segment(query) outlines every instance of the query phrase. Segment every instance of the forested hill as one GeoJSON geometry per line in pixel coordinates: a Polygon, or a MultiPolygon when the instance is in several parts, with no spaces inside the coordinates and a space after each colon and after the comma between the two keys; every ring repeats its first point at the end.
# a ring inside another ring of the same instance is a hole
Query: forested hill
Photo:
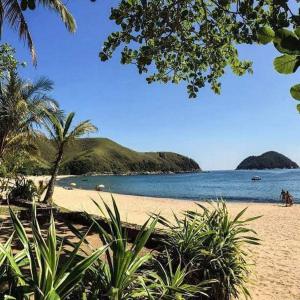
{"type": "MultiPolygon", "coordinates": [[[[165,173],[170,172],[192,172],[201,170],[199,166],[194,160],[176,153],[168,152],[137,152],[121,145],[107,138],[84,138],[75,140],[73,144],[66,148],[63,165],[60,173],[73,174],[100,173],[112,173],[116,174],[133,173],[161,172],[165,173]]],[[[39,163],[46,168],[50,166],[49,163],[55,159],[55,146],[53,142],[41,136],[37,141],[38,151],[36,157],[39,163]]]]}
{"type": "Polygon", "coordinates": [[[284,155],[274,151],[270,151],[258,156],[250,156],[244,160],[238,165],[237,169],[273,169],[277,168],[284,169],[291,169],[300,167],[296,164],[296,163],[285,156],[284,155]]]}

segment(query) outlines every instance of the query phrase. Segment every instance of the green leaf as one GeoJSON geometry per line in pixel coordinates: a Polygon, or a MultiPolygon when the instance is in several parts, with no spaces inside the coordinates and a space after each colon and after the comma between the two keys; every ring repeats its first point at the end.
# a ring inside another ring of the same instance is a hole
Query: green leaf
{"type": "Polygon", "coordinates": [[[277,72],[278,72],[282,74],[290,74],[295,72],[299,66],[300,62],[300,57],[298,56],[285,54],[274,59],[273,65],[277,72]]]}
{"type": "Polygon", "coordinates": [[[296,37],[300,38],[300,27],[297,27],[294,31],[294,33],[298,36],[296,37]]]}
{"type": "Polygon", "coordinates": [[[292,55],[300,55],[300,40],[299,40],[297,35],[293,32],[284,28],[277,30],[274,40],[274,45],[279,52],[292,55]]]}
{"type": "Polygon", "coordinates": [[[267,26],[263,27],[258,30],[258,34],[257,34],[259,42],[262,44],[267,44],[271,42],[274,38],[275,37],[275,33],[271,27],[267,26]]]}
{"type": "MultiPolygon", "coordinates": [[[[290,90],[291,96],[296,100],[300,100],[300,84],[295,84],[297,85],[292,86],[290,90]]],[[[298,107],[297,108],[298,110],[298,107]]]]}

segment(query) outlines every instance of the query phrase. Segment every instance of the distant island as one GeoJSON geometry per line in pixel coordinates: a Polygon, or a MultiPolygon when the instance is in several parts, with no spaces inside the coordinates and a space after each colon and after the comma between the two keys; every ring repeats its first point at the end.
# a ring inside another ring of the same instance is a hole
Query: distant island
{"type": "MultiPolygon", "coordinates": [[[[62,174],[80,175],[85,174],[105,174],[109,175],[116,174],[128,175],[143,174],[156,174],[173,173],[196,172],[201,171],[200,166],[192,159],[176,153],[170,152],[138,152],[125,147],[107,138],[81,138],[74,141],[70,146],[66,148],[64,159],[60,172],[62,174]]],[[[42,136],[36,140],[38,151],[32,160],[27,163],[26,169],[28,173],[35,174],[45,174],[49,173],[50,164],[48,163],[55,159],[56,148],[52,141],[42,136]]]]}
{"type": "Polygon", "coordinates": [[[293,161],[284,155],[274,151],[268,151],[270,152],[266,152],[261,155],[257,156],[250,156],[245,159],[238,165],[236,169],[238,170],[247,169],[277,169],[275,168],[284,169],[290,169],[299,168],[299,166],[293,161]]]}

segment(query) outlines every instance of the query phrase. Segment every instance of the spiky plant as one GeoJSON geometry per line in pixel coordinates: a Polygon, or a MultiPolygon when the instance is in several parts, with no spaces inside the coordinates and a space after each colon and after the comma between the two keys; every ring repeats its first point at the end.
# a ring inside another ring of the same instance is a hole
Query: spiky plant
{"type": "Polygon", "coordinates": [[[16,296],[19,299],[25,299],[46,300],[67,299],[81,282],[86,270],[90,268],[95,261],[99,258],[106,249],[106,245],[98,249],[88,256],[82,257],[77,255],[84,238],[78,243],[67,257],[64,257],[63,248],[63,241],[58,242],[56,235],[56,231],[54,221],[52,214],[48,231],[47,238],[44,237],[40,228],[37,218],[35,205],[33,205],[33,211],[31,223],[32,233],[33,237],[31,241],[22,224],[14,212],[10,209],[10,213],[16,234],[23,247],[22,252],[26,259],[25,267],[20,267],[16,262],[15,258],[6,251],[10,267],[18,281],[18,288],[12,291],[12,296],[16,296]]]}
{"type": "Polygon", "coordinates": [[[248,223],[259,217],[241,219],[247,209],[242,210],[236,217],[232,218],[230,215],[225,202],[219,201],[208,208],[198,203],[199,211],[190,211],[186,212],[183,221],[175,217],[175,225],[166,220],[161,218],[160,222],[167,227],[169,232],[167,240],[163,241],[175,263],[182,261],[185,265],[189,264],[190,277],[189,282],[195,284],[204,280],[209,280],[213,279],[217,281],[208,292],[210,299],[226,300],[232,297],[238,298],[241,292],[247,297],[250,295],[246,285],[248,279],[250,267],[249,257],[247,249],[247,245],[258,245],[259,241],[254,230],[249,228],[248,223]]]}
{"type": "Polygon", "coordinates": [[[166,259],[163,264],[159,259],[154,259],[151,270],[146,272],[143,277],[140,277],[140,283],[142,288],[134,293],[133,298],[139,299],[143,298],[153,300],[159,299],[164,300],[171,300],[175,299],[180,300],[194,298],[200,295],[208,296],[207,295],[206,291],[210,289],[211,284],[215,282],[215,280],[204,281],[195,285],[188,283],[188,277],[189,275],[188,266],[184,266],[180,263],[174,266],[172,259],[166,250],[166,259]]]}
{"type": "Polygon", "coordinates": [[[139,272],[146,262],[150,260],[152,256],[150,253],[143,254],[141,252],[149,239],[155,228],[157,221],[156,219],[152,220],[150,219],[144,223],[132,244],[128,243],[127,233],[125,228],[123,227],[117,206],[112,196],[113,210],[104,202],[106,214],[102,209],[98,203],[94,201],[100,212],[102,214],[108,217],[108,227],[106,230],[97,220],[93,219],[94,225],[103,244],[109,245],[105,252],[105,260],[98,260],[98,264],[91,269],[90,278],[92,282],[90,299],[104,299],[117,300],[130,299],[134,292],[135,284],[139,275],[139,272]]]}

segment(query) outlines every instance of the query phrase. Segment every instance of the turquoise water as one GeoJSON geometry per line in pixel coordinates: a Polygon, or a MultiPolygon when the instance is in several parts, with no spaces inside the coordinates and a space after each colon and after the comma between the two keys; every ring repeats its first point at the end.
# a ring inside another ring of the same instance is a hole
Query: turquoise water
{"type": "Polygon", "coordinates": [[[90,177],[86,176],[74,177],[66,178],[59,181],[59,185],[65,186],[72,182],[76,182],[79,188],[88,189],[94,189],[97,184],[105,184],[105,191],[123,194],[141,195],[148,196],[161,197],[180,198],[189,200],[202,199],[208,199],[220,197],[233,201],[249,201],[270,202],[279,201],[279,195],[282,188],[289,191],[295,197],[296,202],[300,202],[300,169],[294,170],[259,170],[245,171],[241,170],[237,171],[214,171],[197,173],[166,175],[148,175],[126,176],[94,176],[90,177]],[[260,181],[251,181],[252,176],[259,176],[263,179],[260,181]]]}

